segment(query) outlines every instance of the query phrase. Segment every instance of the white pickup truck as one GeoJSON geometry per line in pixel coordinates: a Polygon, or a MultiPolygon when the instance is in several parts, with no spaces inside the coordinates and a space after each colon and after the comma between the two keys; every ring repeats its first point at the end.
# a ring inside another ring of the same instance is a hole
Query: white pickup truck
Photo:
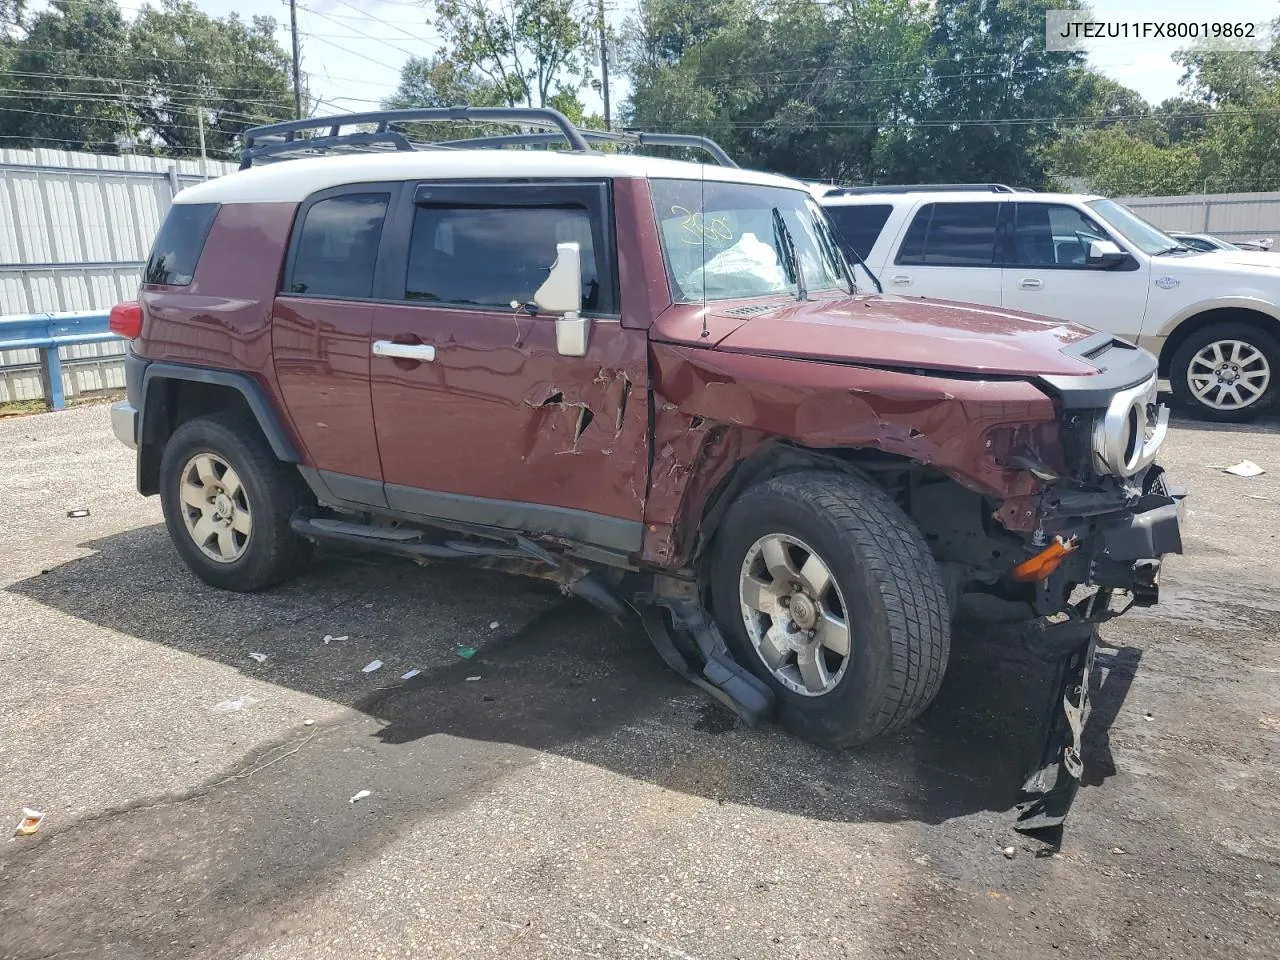
{"type": "Polygon", "coordinates": [[[886,294],[944,299],[1014,309],[1080,323],[1134,341],[1156,354],[1178,404],[1217,421],[1249,420],[1274,403],[1280,371],[1280,254],[1246,251],[1197,251],[1186,247],[1115,201],[1096,196],[1024,192],[997,184],[884,187],[812,187],[843,239],[852,262],[859,256],[879,278],[886,294]]]}

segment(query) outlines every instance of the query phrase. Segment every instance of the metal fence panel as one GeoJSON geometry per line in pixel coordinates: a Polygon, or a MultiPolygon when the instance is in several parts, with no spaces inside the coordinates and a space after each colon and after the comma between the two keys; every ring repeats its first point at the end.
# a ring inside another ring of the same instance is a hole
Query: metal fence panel
{"type": "MultiPolygon", "coordinates": [[[[199,161],[133,156],[111,156],[41,149],[27,151],[0,149],[0,316],[104,309],[134,298],[149,249],[177,190],[207,178],[199,161]]],[[[114,342],[62,348],[66,394],[123,386],[119,357],[124,345],[114,342]]],[[[37,351],[0,351],[0,401],[41,397],[37,351]]],[[[234,172],[236,164],[215,161],[207,164],[207,177],[234,172]]]]}
{"type": "Polygon", "coordinates": [[[1126,204],[1146,220],[1166,231],[1212,234],[1230,241],[1280,237],[1280,192],[1256,193],[1205,194],[1177,196],[1120,198],[1120,202],[1126,204]]]}

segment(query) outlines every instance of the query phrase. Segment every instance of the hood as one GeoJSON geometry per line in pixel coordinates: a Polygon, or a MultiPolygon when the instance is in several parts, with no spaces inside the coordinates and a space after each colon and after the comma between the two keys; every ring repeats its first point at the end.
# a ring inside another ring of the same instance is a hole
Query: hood
{"type": "Polygon", "coordinates": [[[1207,261],[1217,266],[1241,266],[1271,268],[1280,268],[1280,253],[1240,250],[1238,251],[1214,251],[1206,254],[1207,261]]]}
{"type": "Polygon", "coordinates": [[[1095,366],[1062,351],[1096,334],[1087,328],[1018,312],[936,300],[890,296],[873,296],[797,302],[754,317],[736,327],[718,342],[721,350],[875,365],[1001,375],[1087,375],[1097,373],[1095,366]]]}

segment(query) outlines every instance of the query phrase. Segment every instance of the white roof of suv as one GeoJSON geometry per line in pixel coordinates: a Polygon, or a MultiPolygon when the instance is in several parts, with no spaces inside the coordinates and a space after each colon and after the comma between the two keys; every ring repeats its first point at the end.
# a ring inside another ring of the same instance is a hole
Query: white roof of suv
{"type": "Polygon", "coordinates": [[[317,157],[276,162],[244,170],[185,189],[175,197],[174,203],[223,203],[299,202],[317,191],[353,183],[421,179],[547,178],[599,177],[636,179],[662,178],[740,183],[804,190],[806,185],[789,178],[740,168],[604,152],[581,153],[528,150],[475,149],[471,150],[427,150],[317,157]]]}

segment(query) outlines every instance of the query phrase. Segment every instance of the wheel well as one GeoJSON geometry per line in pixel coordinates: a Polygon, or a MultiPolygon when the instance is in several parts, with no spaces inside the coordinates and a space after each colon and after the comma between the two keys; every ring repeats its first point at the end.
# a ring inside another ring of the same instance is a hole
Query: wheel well
{"type": "Polygon", "coordinates": [[[1280,321],[1262,312],[1240,307],[1225,307],[1203,311],[1184,320],[1164,342],[1159,359],[1159,375],[1167,378],[1173,356],[1185,341],[1197,332],[1215,324],[1229,322],[1249,324],[1274,335],[1280,332],[1280,321]]]}
{"type": "Polygon", "coordinates": [[[245,421],[260,430],[250,405],[239,390],[227,385],[172,378],[156,378],[151,381],[146,391],[144,415],[142,419],[143,433],[139,447],[138,482],[140,492],[148,496],[159,491],[159,471],[164,449],[170,436],[185,422],[205,414],[227,412],[242,415],[245,421]]]}

